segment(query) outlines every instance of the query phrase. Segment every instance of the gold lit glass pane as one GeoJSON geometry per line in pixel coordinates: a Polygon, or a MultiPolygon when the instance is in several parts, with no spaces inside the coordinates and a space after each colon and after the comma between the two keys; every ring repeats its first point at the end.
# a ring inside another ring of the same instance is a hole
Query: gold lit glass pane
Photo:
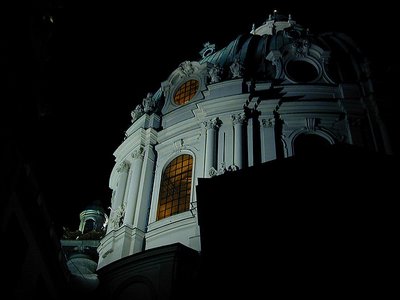
{"type": "Polygon", "coordinates": [[[193,80],[189,80],[181,85],[178,90],[175,94],[174,98],[174,102],[179,105],[181,105],[185,104],[191,100],[195,95],[196,94],[199,87],[199,81],[195,80],[191,79],[193,80]]]}
{"type": "Polygon", "coordinates": [[[168,164],[163,173],[161,181],[160,194],[158,204],[157,220],[173,215],[187,211],[189,209],[190,201],[191,182],[193,161],[192,156],[185,154],[176,158],[168,164]]]}

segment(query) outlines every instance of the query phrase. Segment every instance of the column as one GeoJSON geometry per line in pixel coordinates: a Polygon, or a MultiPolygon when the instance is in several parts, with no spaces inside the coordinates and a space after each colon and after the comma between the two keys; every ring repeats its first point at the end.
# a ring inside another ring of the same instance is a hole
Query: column
{"type": "Polygon", "coordinates": [[[214,118],[210,120],[203,122],[204,125],[206,129],[206,141],[205,164],[205,178],[210,177],[210,172],[211,168],[217,169],[217,137],[218,129],[221,125],[222,121],[218,118],[214,118]]]}
{"type": "Polygon", "coordinates": [[[133,161],[131,165],[131,176],[130,180],[129,185],[125,215],[124,219],[123,224],[132,226],[135,213],[138,193],[139,186],[141,177],[142,165],[143,165],[144,149],[140,147],[132,153],[133,161]]]}
{"type": "Polygon", "coordinates": [[[129,163],[123,162],[117,167],[117,172],[119,173],[119,177],[115,194],[113,204],[112,202],[111,215],[110,220],[107,229],[107,233],[111,231],[112,229],[116,229],[120,227],[120,222],[123,216],[124,208],[123,201],[125,193],[128,175],[129,167],[129,163]]]}
{"type": "Polygon", "coordinates": [[[254,131],[254,121],[253,117],[252,117],[247,120],[247,137],[248,157],[248,166],[250,167],[254,165],[254,139],[253,135],[254,131]]]}
{"type": "Polygon", "coordinates": [[[234,128],[234,165],[236,165],[241,170],[244,166],[244,159],[243,138],[243,125],[244,125],[246,121],[246,117],[244,113],[241,113],[236,115],[232,115],[232,119],[234,128]]]}
{"type": "Polygon", "coordinates": [[[262,163],[269,161],[274,160],[277,158],[276,153],[275,134],[274,129],[274,120],[275,119],[272,118],[268,119],[262,119],[261,130],[260,129],[261,147],[261,157],[262,163]]]}
{"type": "Polygon", "coordinates": [[[143,166],[141,184],[142,187],[139,192],[137,200],[137,207],[136,211],[138,212],[135,216],[133,225],[138,228],[145,233],[148,221],[148,216],[150,208],[151,202],[151,197],[153,189],[154,181],[155,162],[156,156],[153,144],[146,147],[143,166]]]}

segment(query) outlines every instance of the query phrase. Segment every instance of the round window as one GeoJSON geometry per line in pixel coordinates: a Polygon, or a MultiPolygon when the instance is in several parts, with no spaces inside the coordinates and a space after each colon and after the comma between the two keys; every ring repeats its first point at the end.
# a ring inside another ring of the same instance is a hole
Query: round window
{"type": "Polygon", "coordinates": [[[199,86],[199,81],[195,80],[192,79],[187,81],[180,86],[176,92],[174,96],[174,100],[175,104],[180,105],[186,104],[188,102],[195,96],[198,90],[199,86]]]}
{"type": "Polygon", "coordinates": [[[305,83],[313,81],[317,79],[319,74],[319,73],[317,69],[314,65],[307,61],[301,60],[292,60],[287,63],[286,68],[287,75],[294,81],[301,83],[305,83]]]}

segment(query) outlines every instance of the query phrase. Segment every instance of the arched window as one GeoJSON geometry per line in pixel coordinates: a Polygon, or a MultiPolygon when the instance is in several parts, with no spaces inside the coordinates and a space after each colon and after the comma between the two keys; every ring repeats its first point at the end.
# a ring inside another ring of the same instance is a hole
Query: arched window
{"type": "Polygon", "coordinates": [[[83,234],[84,233],[86,233],[94,230],[95,228],[95,221],[92,219],[87,219],[85,223],[84,230],[83,234]]]}
{"type": "Polygon", "coordinates": [[[301,134],[295,139],[294,144],[294,153],[296,156],[307,157],[320,154],[322,151],[329,147],[330,144],[329,141],[322,137],[316,134],[308,134],[302,133],[304,134],[301,134]]]}
{"type": "Polygon", "coordinates": [[[191,189],[192,173],[193,159],[191,155],[185,154],[177,157],[168,164],[162,175],[159,198],[158,204],[157,219],[158,220],[189,210],[191,189]]]}

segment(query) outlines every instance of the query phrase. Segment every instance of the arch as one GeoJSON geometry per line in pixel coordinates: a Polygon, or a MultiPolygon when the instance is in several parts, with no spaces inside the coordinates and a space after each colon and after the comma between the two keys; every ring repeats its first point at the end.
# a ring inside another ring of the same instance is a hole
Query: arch
{"type": "Polygon", "coordinates": [[[321,153],[331,145],[330,141],[320,135],[313,132],[304,132],[297,135],[294,139],[292,144],[293,148],[294,155],[299,157],[303,157],[317,155],[321,153]]]}
{"type": "Polygon", "coordinates": [[[174,158],[167,164],[162,173],[161,178],[158,200],[156,221],[160,220],[167,217],[184,212],[189,210],[190,204],[192,186],[193,168],[193,156],[189,154],[185,153],[174,158]]]}
{"type": "Polygon", "coordinates": [[[96,222],[93,218],[89,218],[85,220],[83,233],[86,233],[92,231],[96,229],[96,222]]]}

